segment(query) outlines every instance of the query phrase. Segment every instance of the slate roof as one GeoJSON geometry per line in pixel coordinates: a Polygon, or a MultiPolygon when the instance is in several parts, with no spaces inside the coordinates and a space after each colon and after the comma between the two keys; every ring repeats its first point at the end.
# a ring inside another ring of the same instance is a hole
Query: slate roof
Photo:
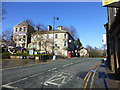
{"type": "Polygon", "coordinates": [[[23,21],[16,25],[16,26],[19,25],[30,25],[28,21],[26,20],[23,21]]]}

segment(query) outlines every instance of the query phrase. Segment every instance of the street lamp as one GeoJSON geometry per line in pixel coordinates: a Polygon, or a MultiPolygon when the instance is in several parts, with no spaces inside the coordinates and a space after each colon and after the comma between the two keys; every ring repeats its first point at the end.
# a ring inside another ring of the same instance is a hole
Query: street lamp
{"type": "Polygon", "coordinates": [[[52,48],[53,60],[55,60],[55,56],[54,49],[54,36],[55,24],[55,20],[59,20],[59,18],[58,17],[54,17],[53,20],[53,48],[52,48]]]}

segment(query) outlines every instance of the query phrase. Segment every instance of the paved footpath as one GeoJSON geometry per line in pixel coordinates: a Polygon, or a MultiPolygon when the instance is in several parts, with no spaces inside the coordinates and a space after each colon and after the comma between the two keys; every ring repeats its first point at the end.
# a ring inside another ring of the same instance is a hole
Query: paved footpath
{"type": "Polygon", "coordinates": [[[95,75],[94,80],[93,86],[91,87],[96,88],[103,88],[108,90],[111,89],[117,89],[118,90],[119,89],[120,90],[120,81],[116,76],[111,73],[110,72],[107,68],[106,69],[105,63],[102,63],[98,68],[95,75]]]}

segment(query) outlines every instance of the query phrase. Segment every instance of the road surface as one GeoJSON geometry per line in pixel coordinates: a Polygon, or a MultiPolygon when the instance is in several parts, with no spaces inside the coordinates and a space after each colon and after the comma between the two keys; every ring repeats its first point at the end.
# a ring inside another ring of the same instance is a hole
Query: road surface
{"type": "Polygon", "coordinates": [[[68,59],[58,60],[54,60],[54,61],[42,64],[37,64],[35,65],[22,67],[18,68],[6,69],[2,70],[2,86],[5,88],[14,88],[12,89],[18,88],[22,89],[27,88],[84,88],[85,84],[85,83],[84,79],[88,72],[100,62],[101,62],[101,59],[95,58],[76,58],[72,59],[68,59]]]}

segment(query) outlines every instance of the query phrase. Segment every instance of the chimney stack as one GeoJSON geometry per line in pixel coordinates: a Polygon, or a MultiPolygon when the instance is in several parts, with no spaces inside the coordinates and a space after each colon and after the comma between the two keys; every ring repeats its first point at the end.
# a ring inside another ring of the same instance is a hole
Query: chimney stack
{"type": "Polygon", "coordinates": [[[50,25],[48,25],[48,31],[52,30],[52,26],[50,25]]]}
{"type": "Polygon", "coordinates": [[[38,26],[36,27],[38,31],[40,31],[40,27],[38,26]]]}
{"type": "Polygon", "coordinates": [[[62,30],[62,26],[57,26],[58,31],[59,30],[62,30]]]}

